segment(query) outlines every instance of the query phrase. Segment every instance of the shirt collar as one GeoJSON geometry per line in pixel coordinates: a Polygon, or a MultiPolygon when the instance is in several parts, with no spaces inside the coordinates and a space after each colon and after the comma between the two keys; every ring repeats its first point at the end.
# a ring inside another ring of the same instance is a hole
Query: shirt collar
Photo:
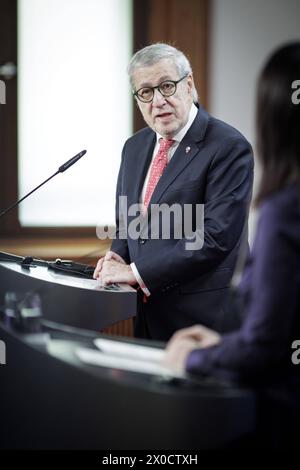
{"type": "MultiPolygon", "coordinates": [[[[198,112],[198,110],[197,106],[193,103],[192,104],[189,114],[188,120],[186,124],[172,139],[178,143],[180,143],[183,138],[191,126],[198,112]]],[[[156,133],[157,142],[159,142],[159,139],[164,138],[158,133],[156,133]]]]}

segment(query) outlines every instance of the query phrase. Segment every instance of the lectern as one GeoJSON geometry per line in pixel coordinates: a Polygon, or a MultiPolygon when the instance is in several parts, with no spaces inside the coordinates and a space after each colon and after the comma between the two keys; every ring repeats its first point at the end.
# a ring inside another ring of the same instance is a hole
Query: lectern
{"type": "Polygon", "coordinates": [[[79,328],[98,331],[119,321],[132,317],[136,314],[137,300],[136,290],[126,284],[118,284],[110,286],[100,286],[97,280],[83,278],[50,270],[48,263],[34,260],[28,266],[22,262],[24,258],[5,253],[0,253],[0,304],[4,305],[6,292],[15,292],[20,298],[31,292],[36,293],[40,296],[42,303],[43,318],[55,322],[79,328]]]}
{"type": "Polygon", "coordinates": [[[114,449],[118,450],[199,449],[225,448],[242,439],[255,429],[255,396],[253,392],[228,384],[209,379],[191,383],[183,381],[164,380],[160,377],[122,370],[117,367],[109,368],[90,366],[80,362],[75,351],[81,347],[93,348],[95,334],[84,332],[75,334],[48,330],[37,334],[25,335],[9,330],[0,323],[0,337],[6,344],[6,365],[0,366],[1,388],[0,408],[1,430],[0,449],[114,449]]]}
{"type": "MultiPolygon", "coordinates": [[[[95,449],[110,450],[198,449],[225,448],[241,440],[255,429],[256,409],[255,395],[252,391],[211,379],[197,381],[166,379],[160,376],[123,370],[117,364],[113,367],[98,367],[82,362],[78,356],[78,348],[95,348],[95,339],[102,335],[89,330],[98,330],[117,321],[134,315],[136,308],[136,292],[127,286],[118,285],[110,289],[100,288],[95,281],[65,276],[48,270],[46,266],[24,267],[14,260],[6,258],[0,262],[0,293],[2,306],[6,291],[15,291],[22,295],[32,291],[38,293],[42,300],[43,317],[52,322],[42,322],[38,332],[20,331],[0,318],[0,339],[6,347],[6,364],[0,366],[0,400],[1,432],[0,449],[95,449]]],[[[137,340],[125,340],[139,344],[137,340]]]]}

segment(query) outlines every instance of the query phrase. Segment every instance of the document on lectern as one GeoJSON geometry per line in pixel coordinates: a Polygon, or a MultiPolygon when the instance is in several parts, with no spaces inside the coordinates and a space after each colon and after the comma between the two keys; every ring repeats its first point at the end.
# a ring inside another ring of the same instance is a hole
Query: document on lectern
{"type": "Polygon", "coordinates": [[[162,359],[164,354],[164,349],[145,346],[142,346],[137,344],[111,340],[102,338],[98,338],[93,342],[99,349],[101,351],[105,353],[134,359],[143,360],[159,363],[162,359]]]}
{"type": "Polygon", "coordinates": [[[76,353],[80,360],[87,364],[120,369],[172,378],[186,378],[185,374],[173,371],[161,365],[160,361],[162,360],[164,353],[163,349],[116,341],[99,338],[95,340],[95,345],[100,349],[77,348],[76,353]]]}

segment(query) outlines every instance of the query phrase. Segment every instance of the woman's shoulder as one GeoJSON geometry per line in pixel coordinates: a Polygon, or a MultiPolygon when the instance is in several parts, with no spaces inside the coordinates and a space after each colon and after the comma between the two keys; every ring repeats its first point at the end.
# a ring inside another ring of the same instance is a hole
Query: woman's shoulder
{"type": "Polygon", "coordinates": [[[280,216],[280,220],[286,220],[291,218],[297,220],[298,218],[300,223],[300,189],[299,185],[293,184],[289,184],[283,188],[273,193],[266,198],[262,203],[260,209],[260,216],[265,217],[272,218],[280,216]]]}
{"type": "Polygon", "coordinates": [[[268,247],[271,251],[276,245],[293,247],[299,254],[300,244],[300,191],[298,185],[289,185],[279,191],[275,192],[264,200],[261,205],[256,236],[256,241],[263,244],[265,248],[268,247]]]}

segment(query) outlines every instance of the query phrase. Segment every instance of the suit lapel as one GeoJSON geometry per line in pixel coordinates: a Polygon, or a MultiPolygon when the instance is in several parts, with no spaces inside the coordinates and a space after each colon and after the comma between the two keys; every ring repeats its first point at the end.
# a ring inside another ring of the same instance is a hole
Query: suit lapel
{"type": "Polygon", "coordinates": [[[131,203],[138,203],[140,198],[141,193],[146,176],[149,165],[151,161],[156,139],[156,135],[152,130],[145,139],[145,143],[142,149],[137,151],[139,155],[134,155],[134,165],[132,165],[130,175],[130,180],[129,187],[133,189],[131,203]]]}
{"type": "Polygon", "coordinates": [[[201,143],[204,139],[209,118],[208,113],[202,108],[200,108],[192,125],[180,143],[170,162],[161,177],[153,193],[150,204],[158,204],[163,194],[176,178],[181,174],[184,169],[197,155],[201,146],[201,143]]]}

